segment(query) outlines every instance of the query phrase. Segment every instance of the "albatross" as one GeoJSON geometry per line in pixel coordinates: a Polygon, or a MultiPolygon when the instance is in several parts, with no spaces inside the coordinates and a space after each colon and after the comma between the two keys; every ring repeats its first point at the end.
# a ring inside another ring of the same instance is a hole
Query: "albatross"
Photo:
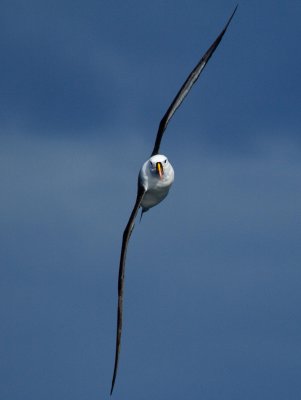
{"type": "Polygon", "coordinates": [[[170,188],[174,180],[174,171],[172,166],[167,157],[160,153],[161,140],[170,120],[189,92],[191,88],[197,80],[206,65],[221,41],[237,9],[237,5],[222,31],[202,57],[179,90],[160,122],[156,137],[155,143],[150,158],[145,161],[140,170],[138,177],[138,186],[136,200],[127,224],[123,233],[122,243],[119,267],[118,286],[117,326],[115,357],[113,374],[110,394],[112,395],[116,378],[118,366],[120,350],[123,318],[123,303],[125,264],[127,249],[130,237],[133,230],[135,221],[139,208],[141,208],[141,217],[147,211],[161,202],[168,194],[170,188]]]}

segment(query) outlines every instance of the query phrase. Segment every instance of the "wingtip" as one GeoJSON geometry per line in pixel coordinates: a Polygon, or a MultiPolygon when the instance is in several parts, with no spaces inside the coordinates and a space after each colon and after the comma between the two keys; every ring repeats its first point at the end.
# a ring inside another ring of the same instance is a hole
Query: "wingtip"
{"type": "Polygon", "coordinates": [[[118,362],[118,353],[116,353],[115,357],[114,368],[112,380],[110,392],[110,396],[112,395],[114,388],[116,378],[117,374],[118,362]]]}
{"type": "Polygon", "coordinates": [[[115,380],[115,376],[112,381],[110,392],[110,395],[111,397],[114,389],[115,380]]]}
{"type": "Polygon", "coordinates": [[[237,3],[234,9],[234,10],[231,15],[224,29],[224,33],[226,31],[234,16],[238,8],[239,4],[240,3],[237,3]]]}

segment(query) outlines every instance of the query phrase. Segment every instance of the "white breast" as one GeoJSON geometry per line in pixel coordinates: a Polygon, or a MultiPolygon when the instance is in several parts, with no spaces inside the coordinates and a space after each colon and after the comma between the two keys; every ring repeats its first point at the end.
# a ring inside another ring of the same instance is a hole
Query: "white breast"
{"type": "Polygon", "coordinates": [[[174,172],[173,168],[169,162],[167,166],[164,166],[164,172],[163,179],[160,179],[158,175],[151,173],[149,166],[149,159],[143,165],[140,171],[139,176],[139,182],[147,189],[142,202],[141,205],[144,211],[156,205],[162,201],[167,195],[172,184],[174,180],[174,172]]]}

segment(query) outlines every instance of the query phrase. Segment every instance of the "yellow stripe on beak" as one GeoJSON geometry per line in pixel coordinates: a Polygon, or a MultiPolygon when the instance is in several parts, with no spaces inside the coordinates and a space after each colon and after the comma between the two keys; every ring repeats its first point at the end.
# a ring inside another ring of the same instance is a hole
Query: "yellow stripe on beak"
{"type": "Polygon", "coordinates": [[[163,167],[161,162],[157,162],[156,164],[156,168],[161,180],[163,179],[164,172],[163,171],[163,167]]]}

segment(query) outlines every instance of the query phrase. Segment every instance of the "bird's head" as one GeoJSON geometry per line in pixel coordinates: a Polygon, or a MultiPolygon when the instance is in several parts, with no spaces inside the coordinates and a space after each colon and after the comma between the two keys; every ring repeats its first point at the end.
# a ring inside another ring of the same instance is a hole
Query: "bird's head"
{"type": "Polygon", "coordinates": [[[151,173],[158,176],[162,180],[166,171],[170,168],[170,164],[166,156],[159,154],[152,156],[149,160],[149,166],[151,173]]]}

